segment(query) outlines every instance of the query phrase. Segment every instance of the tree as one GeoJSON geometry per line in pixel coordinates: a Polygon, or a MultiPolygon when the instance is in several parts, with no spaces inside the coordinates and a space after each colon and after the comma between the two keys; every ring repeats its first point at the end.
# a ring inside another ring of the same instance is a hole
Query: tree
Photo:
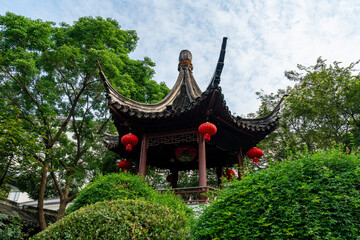
{"type": "Polygon", "coordinates": [[[285,103],[282,107],[280,114],[280,126],[278,130],[263,141],[261,145],[264,149],[268,149],[275,157],[284,158],[287,150],[294,151],[297,149],[307,149],[311,151],[322,149],[330,148],[338,144],[344,144],[349,148],[360,145],[360,76],[355,74],[360,72],[355,67],[359,62],[353,63],[346,67],[342,67],[339,62],[334,62],[333,65],[327,65],[325,60],[319,58],[314,66],[306,67],[298,65],[300,72],[292,71],[285,72],[285,76],[291,81],[295,82],[294,87],[289,87],[285,90],[280,90],[275,94],[265,94],[261,92],[257,93],[261,100],[261,105],[257,114],[262,115],[267,113],[272,109],[282,96],[287,95],[285,103]]]}
{"type": "Polygon", "coordinates": [[[98,143],[109,119],[102,85],[96,66],[96,60],[100,61],[110,81],[124,95],[135,100],[146,102],[159,101],[169,91],[162,82],[159,86],[152,78],[155,71],[151,68],[155,65],[148,57],[143,60],[133,60],[129,58],[128,54],[135,49],[138,39],[135,31],[127,31],[121,30],[119,23],[112,19],[85,17],[81,18],[72,25],[61,23],[57,26],[53,22],[34,20],[10,13],[0,17],[0,49],[1,53],[0,66],[0,73],[2,77],[0,84],[1,93],[10,103],[18,108],[21,113],[19,117],[28,123],[22,130],[36,135],[42,150],[32,156],[37,160],[38,164],[28,171],[35,171],[39,173],[38,183],[38,212],[40,226],[43,230],[46,226],[43,211],[43,204],[48,182],[46,176],[50,173],[53,184],[60,198],[59,219],[63,216],[67,204],[75,197],[85,178],[91,177],[91,172],[95,167],[94,161],[99,158],[98,143]]]}
{"type": "Polygon", "coordinates": [[[29,167],[35,162],[32,155],[40,150],[36,146],[37,141],[36,137],[30,132],[26,132],[22,131],[24,123],[23,119],[19,118],[21,111],[15,106],[13,106],[5,99],[0,98],[0,196],[4,198],[7,192],[5,184],[11,182],[20,171],[29,167]]]}
{"type": "Polygon", "coordinates": [[[246,176],[240,181],[234,181],[204,212],[197,221],[193,229],[194,239],[325,239],[357,239],[360,233],[358,226],[360,222],[360,191],[360,155],[348,155],[338,150],[330,150],[313,154],[306,153],[302,154],[298,153],[290,157],[285,161],[272,166],[268,169],[262,170],[246,176]]]}

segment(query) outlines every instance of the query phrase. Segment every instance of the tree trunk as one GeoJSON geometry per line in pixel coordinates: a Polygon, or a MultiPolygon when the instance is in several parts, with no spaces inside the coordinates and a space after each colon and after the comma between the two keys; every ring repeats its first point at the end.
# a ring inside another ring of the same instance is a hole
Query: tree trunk
{"type": "Polygon", "coordinates": [[[64,217],[65,213],[66,207],[68,203],[66,200],[67,200],[67,196],[64,196],[60,197],[60,204],[57,216],[57,221],[64,217]]]}
{"type": "Polygon", "coordinates": [[[42,176],[40,188],[38,199],[38,219],[41,231],[47,228],[47,225],[45,220],[44,209],[44,197],[45,193],[47,176],[49,164],[46,162],[45,162],[43,167],[43,171],[42,176]]]}
{"type": "Polygon", "coordinates": [[[69,197],[70,189],[71,177],[73,174],[73,172],[68,173],[68,178],[67,178],[64,191],[62,190],[60,185],[58,181],[54,172],[51,172],[52,177],[57,188],[60,199],[60,203],[58,212],[57,216],[57,220],[59,220],[64,217],[67,205],[77,196],[77,193],[70,196],[69,197]]]}

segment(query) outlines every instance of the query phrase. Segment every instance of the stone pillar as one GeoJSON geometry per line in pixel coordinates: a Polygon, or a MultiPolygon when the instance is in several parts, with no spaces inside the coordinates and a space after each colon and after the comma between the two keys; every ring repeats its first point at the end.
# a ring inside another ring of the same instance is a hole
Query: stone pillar
{"type": "Polygon", "coordinates": [[[148,138],[146,134],[144,133],[142,137],[141,147],[140,156],[139,171],[139,175],[141,176],[145,176],[146,174],[146,168],[147,156],[148,142],[148,138]]]}
{"type": "Polygon", "coordinates": [[[238,179],[241,180],[243,175],[244,175],[244,164],[243,157],[242,148],[240,147],[239,151],[236,156],[237,157],[238,171],[238,179]]]}
{"type": "Polygon", "coordinates": [[[199,186],[207,186],[206,166],[206,155],[205,142],[204,138],[200,133],[199,136],[199,142],[198,146],[199,156],[199,186]]]}

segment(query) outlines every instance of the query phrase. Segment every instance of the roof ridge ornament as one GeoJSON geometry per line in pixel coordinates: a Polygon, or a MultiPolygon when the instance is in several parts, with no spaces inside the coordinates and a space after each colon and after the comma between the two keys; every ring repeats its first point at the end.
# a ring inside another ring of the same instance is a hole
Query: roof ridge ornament
{"type": "Polygon", "coordinates": [[[178,71],[179,71],[183,68],[189,68],[190,71],[194,70],[193,69],[192,60],[192,55],[190,51],[185,49],[180,52],[179,57],[178,71]]]}

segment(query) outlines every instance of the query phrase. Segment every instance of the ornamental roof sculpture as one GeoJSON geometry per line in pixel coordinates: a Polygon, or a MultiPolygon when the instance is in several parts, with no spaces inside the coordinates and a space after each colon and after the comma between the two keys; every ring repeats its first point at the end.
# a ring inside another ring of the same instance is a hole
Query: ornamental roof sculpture
{"type": "MultiPolygon", "coordinates": [[[[188,127],[192,124],[196,124],[210,119],[227,129],[234,135],[247,137],[247,140],[242,140],[244,150],[254,146],[267,135],[276,129],[278,125],[278,114],[282,100],[278,104],[268,115],[258,118],[246,118],[232,115],[224,99],[220,85],[226,50],[227,38],[223,38],[220,54],[214,73],[208,86],[205,91],[201,91],[193,76],[192,53],[186,49],[180,52],[178,68],[179,74],[177,80],[169,94],[160,102],[153,104],[147,104],[138,102],[125,97],[115,90],[104,74],[99,63],[97,64],[106,89],[106,95],[111,112],[115,121],[118,119],[126,123],[121,126],[117,127],[121,136],[121,128],[129,128],[136,129],[141,132],[157,131],[166,130],[177,125],[184,128],[188,127]],[[177,124],[171,125],[171,121],[177,124]]],[[[118,143],[118,136],[105,135],[105,141],[109,149],[115,148],[118,143]]]]}

